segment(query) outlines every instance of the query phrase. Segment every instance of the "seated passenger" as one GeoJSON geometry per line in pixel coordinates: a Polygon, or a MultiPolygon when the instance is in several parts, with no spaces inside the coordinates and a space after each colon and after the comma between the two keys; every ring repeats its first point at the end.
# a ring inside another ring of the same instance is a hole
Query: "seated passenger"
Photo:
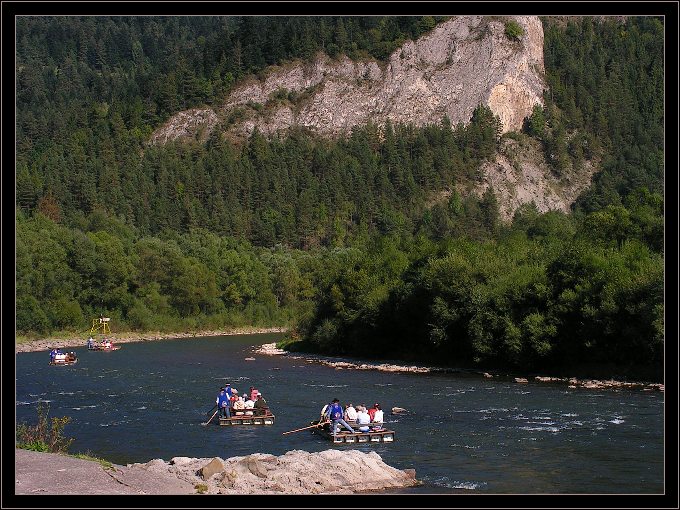
{"type": "Polygon", "coordinates": [[[238,397],[238,398],[234,403],[233,407],[236,415],[242,415],[244,414],[245,404],[243,398],[244,397],[238,397]]]}
{"type": "Polygon", "coordinates": [[[253,415],[254,404],[255,404],[252,399],[248,398],[247,399],[244,403],[245,414],[248,415],[253,415]]]}
{"type": "Polygon", "coordinates": [[[375,423],[383,423],[383,418],[384,414],[382,410],[381,409],[380,404],[375,404],[375,412],[373,416],[372,421],[375,423]]]}
{"type": "Polygon", "coordinates": [[[349,403],[345,409],[345,413],[347,420],[352,421],[356,421],[357,413],[356,409],[354,408],[352,403],[349,403]]]}
{"type": "Polygon", "coordinates": [[[370,417],[365,408],[360,406],[357,410],[357,417],[356,421],[359,426],[359,430],[362,432],[369,432],[370,417]]]}
{"type": "Polygon", "coordinates": [[[257,393],[257,400],[254,404],[255,414],[261,416],[268,414],[268,406],[261,393],[257,393]]]}
{"type": "Polygon", "coordinates": [[[376,410],[373,417],[372,423],[374,423],[373,430],[381,430],[383,427],[383,412],[381,409],[379,404],[375,404],[375,408],[376,410]]]}
{"type": "Polygon", "coordinates": [[[326,415],[330,404],[327,404],[323,406],[323,407],[320,414],[320,418],[319,422],[325,422],[327,419],[326,415]]]}

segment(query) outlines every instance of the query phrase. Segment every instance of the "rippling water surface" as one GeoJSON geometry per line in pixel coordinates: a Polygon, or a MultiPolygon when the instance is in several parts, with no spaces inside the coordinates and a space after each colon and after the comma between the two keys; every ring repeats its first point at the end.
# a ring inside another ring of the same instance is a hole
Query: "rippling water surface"
{"type": "Polygon", "coordinates": [[[542,383],[523,384],[468,376],[396,373],[361,370],[340,370],[299,359],[253,354],[254,347],[280,339],[280,334],[270,334],[173,340],[124,344],[118,352],[92,352],[76,347],[79,363],[64,367],[48,366],[48,352],[16,354],[16,422],[36,422],[36,402],[50,402],[50,416],[72,416],[72,421],[66,428],[65,434],[76,439],[69,451],[91,453],[120,464],[179,456],[224,458],[259,452],[280,455],[292,449],[319,451],[331,448],[352,448],[379,453],[385,462],[400,469],[413,468],[425,486],[403,492],[507,494],[562,493],[614,494],[629,493],[656,494],[664,492],[663,447],[664,393],[642,391],[574,389],[542,383]],[[317,417],[322,406],[336,396],[343,403],[381,403],[389,426],[396,431],[395,443],[337,446],[307,431],[282,436],[282,432],[303,427],[317,417]],[[265,427],[235,427],[203,426],[220,386],[228,380],[238,391],[254,386],[261,390],[276,416],[275,425],[265,427]],[[412,411],[404,415],[389,415],[394,405],[412,411]]]}

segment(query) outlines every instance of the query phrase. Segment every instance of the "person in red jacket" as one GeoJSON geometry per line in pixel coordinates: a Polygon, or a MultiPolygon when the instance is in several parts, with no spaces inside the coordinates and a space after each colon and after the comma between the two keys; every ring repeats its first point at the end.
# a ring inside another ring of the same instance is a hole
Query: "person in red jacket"
{"type": "Polygon", "coordinates": [[[378,404],[374,404],[373,407],[368,410],[368,412],[371,422],[375,421],[374,420],[375,414],[378,408],[378,404]]]}

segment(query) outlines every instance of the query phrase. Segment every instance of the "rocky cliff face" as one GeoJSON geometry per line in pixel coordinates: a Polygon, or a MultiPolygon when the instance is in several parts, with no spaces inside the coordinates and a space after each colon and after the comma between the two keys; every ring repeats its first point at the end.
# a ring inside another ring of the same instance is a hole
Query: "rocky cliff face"
{"type": "MultiPolygon", "coordinates": [[[[234,139],[247,136],[257,127],[260,132],[271,135],[294,126],[302,126],[325,136],[337,136],[370,121],[380,125],[389,120],[393,123],[412,123],[417,126],[440,122],[445,115],[455,124],[469,122],[474,109],[480,104],[488,105],[501,120],[503,132],[518,131],[535,104],[541,104],[544,89],[543,32],[541,20],[534,16],[459,16],[439,25],[427,35],[414,42],[410,40],[394,52],[385,64],[373,60],[354,62],[345,57],[337,61],[321,54],[311,63],[294,62],[283,66],[269,68],[260,79],[250,78],[235,88],[224,103],[216,109],[195,109],[178,113],[152,135],[151,143],[163,143],[174,140],[205,140],[215,130],[234,139]],[[523,33],[517,41],[505,36],[505,23],[511,19],[522,27],[523,33]]],[[[519,145],[511,140],[505,140],[497,157],[482,168],[482,182],[458,191],[480,195],[491,186],[498,197],[502,219],[509,220],[519,205],[533,201],[542,212],[552,209],[568,211],[576,196],[588,186],[595,168],[589,163],[580,171],[559,180],[552,174],[539,149],[529,141],[519,145]]]]}
{"type": "Polygon", "coordinates": [[[543,155],[539,141],[526,137],[520,137],[519,139],[503,138],[495,158],[484,163],[481,168],[481,180],[470,189],[459,186],[458,190],[463,196],[473,193],[481,197],[486,189],[492,188],[498,200],[500,218],[507,222],[511,220],[516,209],[523,204],[534,202],[539,211],[559,210],[568,213],[571,206],[582,191],[590,186],[593,175],[597,169],[598,161],[585,161],[582,167],[577,170],[570,168],[559,179],[551,170],[543,155]]]}
{"type": "Polygon", "coordinates": [[[416,41],[408,41],[391,55],[387,63],[372,61],[354,62],[345,57],[337,61],[320,54],[312,64],[295,63],[270,68],[262,79],[251,78],[238,86],[218,109],[195,109],[178,113],[152,135],[151,143],[160,143],[184,138],[205,139],[213,129],[222,129],[238,136],[247,135],[256,127],[263,133],[272,134],[292,126],[303,126],[324,135],[335,136],[370,121],[381,124],[389,120],[395,123],[412,123],[418,126],[438,122],[446,114],[454,124],[468,122],[476,105],[486,104],[501,118],[503,131],[519,130],[525,117],[529,115],[534,104],[542,103],[544,66],[543,61],[543,32],[540,20],[533,16],[518,16],[506,18],[475,16],[459,16],[439,25],[430,33],[416,41]],[[515,20],[525,31],[518,40],[511,40],[505,34],[505,20],[515,20]]]}

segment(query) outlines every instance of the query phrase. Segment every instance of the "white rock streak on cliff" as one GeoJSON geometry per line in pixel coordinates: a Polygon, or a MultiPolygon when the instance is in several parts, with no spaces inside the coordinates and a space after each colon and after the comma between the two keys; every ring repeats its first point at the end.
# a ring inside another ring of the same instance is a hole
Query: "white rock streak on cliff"
{"type": "Polygon", "coordinates": [[[506,37],[504,19],[479,16],[459,16],[439,25],[430,33],[416,41],[409,41],[393,53],[387,63],[381,65],[375,61],[353,62],[346,57],[335,61],[322,54],[310,65],[298,62],[268,69],[263,80],[251,78],[238,86],[219,109],[195,109],[178,113],[152,135],[152,143],[161,143],[186,137],[204,139],[217,124],[241,107],[246,114],[228,129],[239,135],[247,135],[257,126],[261,132],[271,134],[294,125],[304,126],[325,135],[334,136],[371,121],[381,125],[386,121],[412,123],[418,126],[439,122],[446,114],[454,124],[469,121],[475,106],[487,104],[501,120],[504,131],[519,130],[525,117],[530,115],[533,105],[542,103],[544,67],[543,60],[543,32],[540,19],[530,16],[509,17],[522,26],[524,33],[518,42],[506,37]],[[273,103],[271,96],[280,89],[306,95],[298,101],[273,103]],[[255,102],[265,106],[259,112],[246,106],[255,102]]]}

